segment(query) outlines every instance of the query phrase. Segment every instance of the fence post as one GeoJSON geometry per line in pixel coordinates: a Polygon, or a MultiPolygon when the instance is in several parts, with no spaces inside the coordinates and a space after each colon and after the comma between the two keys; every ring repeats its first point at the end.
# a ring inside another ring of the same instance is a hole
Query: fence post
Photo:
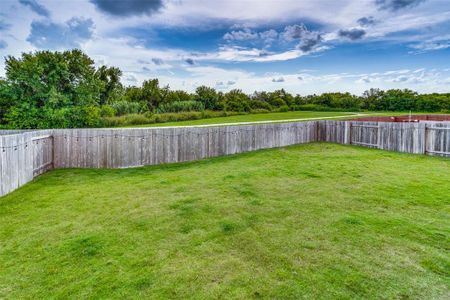
{"type": "Polygon", "coordinates": [[[418,153],[421,154],[427,154],[427,139],[426,135],[427,129],[426,122],[419,122],[418,127],[418,138],[419,146],[418,153]]]}
{"type": "Polygon", "coordinates": [[[345,121],[344,136],[344,144],[351,144],[351,121],[345,121]]]}
{"type": "Polygon", "coordinates": [[[383,149],[382,136],[382,132],[383,128],[382,126],[382,122],[377,122],[377,145],[378,149],[383,149]]]}
{"type": "Polygon", "coordinates": [[[322,142],[322,139],[320,133],[322,125],[323,122],[327,122],[325,121],[316,121],[315,124],[315,142],[322,142]]]}

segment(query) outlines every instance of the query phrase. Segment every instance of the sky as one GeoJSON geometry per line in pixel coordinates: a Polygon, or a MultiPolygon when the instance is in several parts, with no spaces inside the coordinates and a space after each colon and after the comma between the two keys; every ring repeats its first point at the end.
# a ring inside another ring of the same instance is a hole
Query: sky
{"type": "Polygon", "coordinates": [[[5,75],[3,58],[10,55],[18,57],[21,53],[39,50],[62,50],[79,48],[95,60],[97,65],[118,66],[123,72],[122,82],[126,85],[140,85],[145,79],[158,78],[163,85],[192,92],[200,85],[207,85],[225,92],[236,88],[248,93],[258,90],[270,91],[283,88],[290,92],[302,95],[338,91],[360,94],[370,88],[408,88],[422,93],[437,92],[450,92],[450,0],[230,0],[222,1],[200,0],[0,0],[0,77],[5,75]]]}

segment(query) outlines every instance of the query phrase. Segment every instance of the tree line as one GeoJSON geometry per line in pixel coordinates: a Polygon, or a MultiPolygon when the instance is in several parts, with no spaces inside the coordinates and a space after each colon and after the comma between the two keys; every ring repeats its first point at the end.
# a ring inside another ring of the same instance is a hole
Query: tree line
{"type": "Polygon", "coordinates": [[[122,74],[120,68],[104,66],[96,67],[93,59],[78,49],[63,52],[41,51],[23,54],[18,58],[11,56],[5,57],[5,78],[0,78],[0,126],[7,128],[61,128],[94,127],[113,125],[120,125],[120,120],[132,119],[137,123],[207,117],[239,113],[254,113],[301,110],[392,111],[450,112],[450,93],[419,94],[409,89],[393,89],[389,90],[371,89],[358,96],[348,93],[335,92],[302,96],[293,95],[282,89],[271,92],[255,92],[249,95],[237,89],[224,93],[211,87],[199,86],[193,94],[180,90],[173,90],[166,86],[161,86],[157,78],[144,81],[141,86],[124,86],[120,81],[122,74]]]}

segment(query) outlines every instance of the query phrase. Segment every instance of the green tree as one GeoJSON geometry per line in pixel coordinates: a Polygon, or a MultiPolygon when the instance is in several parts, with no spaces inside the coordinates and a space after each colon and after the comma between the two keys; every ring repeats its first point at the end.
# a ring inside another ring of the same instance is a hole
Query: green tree
{"type": "Polygon", "coordinates": [[[161,88],[159,86],[159,79],[150,79],[152,80],[147,80],[143,82],[141,90],[141,95],[142,99],[141,100],[145,102],[147,107],[149,111],[155,111],[158,106],[165,101],[170,91],[168,86],[161,88]]]}
{"type": "Polygon", "coordinates": [[[213,88],[212,88],[205,86],[198,86],[194,95],[194,100],[201,102],[207,110],[219,110],[223,109],[223,106],[220,100],[221,98],[218,92],[213,88]]]}
{"type": "Polygon", "coordinates": [[[367,90],[363,93],[362,100],[362,108],[365,109],[373,111],[382,110],[386,110],[383,100],[384,95],[384,91],[381,90],[376,88],[372,88],[368,90],[367,90]]]}
{"type": "Polygon", "coordinates": [[[170,103],[183,101],[182,102],[188,101],[192,101],[194,97],[190,94],[182,90],[178,90],[172,91],[169,90],[166,97],[165,98],[165,103],[170,103]]]}
{"type": "Polygon", "coordinates": [[[241,90],[237,89],[233,89],[224,95],[224,98],[225,110],[229,111],[244,112],[249,112],[250,110],[249,96],[242,92],[241,90]]]}
{"type": "Polygon", "coordinates": [[[294,97],[283,89],[279,90],[277,90],[271,93],[270,94],[269,102],[272,106],[277,107],[287,106],[290,107],[294,104],[294,97]]]}
{"type": "Polygon", "coordinates": [[[13,103],[12,99],[12,95],[10,93],[11,90],[6,80],[0,79],[0,124],[2,125],[6,124],[6,120],[5,117],[6,115],[13,103]]]}
{"type": "Polygon", "coordinates": [[[260,91],[262,92],[255,91],[250,97],[250,105],[251,109],[255,110],[256,109],[262,109],[269,110],[269,111],[273,109],[271,105],[270,103],[269,105],[270,99],[269,99],[271,94],[264,91],[260,91]]]}
{"type": "Polygon", "coordinates": [[[123,94],[123,87],[120,81],[122,74],[121,69],[114,67],[101,66],[96,72],[97,76],[103,82],[102,89],[100,96],[100,104],[102,105],[107,104],[111,104],[119,100],[119,99],[123,94]]]}
{"type": "Polygon", "coordinates": [[[417,93],[411,90],[406,89],[402,90],[398,89],[392,89],[386,91],[383,96],[383,103],[386,110],[393,111],[404,111],[415,110],[416,107],[417,93]]]}
{"type": "Polygon", "coordinates": [[[79,50],[60,52],[40,51],[32,53],[24,53],[19,59],[11,56],[6,58],[6,90],[2,93],[7,95],[8,110],[5,115],[5,119],[11,127],[20,128],[78,127],[90,126],[94,125],[92,119],[93,112],[97,109],[103,85],[96,74],[93,60],[79,50]]]}
{"type": "Polygon", "coordinates": [[[142,96],[142,91],[140,87],[132,86],[130,86],[125,88],[124,94],[122,99],[125,101],[130,102],[139,102],[143,101],[142,96]]]}

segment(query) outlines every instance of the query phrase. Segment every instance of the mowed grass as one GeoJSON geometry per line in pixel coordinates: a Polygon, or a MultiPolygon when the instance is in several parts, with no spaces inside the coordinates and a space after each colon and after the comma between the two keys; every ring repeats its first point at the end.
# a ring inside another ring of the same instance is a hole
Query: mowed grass
{"type": "Polygon", "coordinates": [[[288,112],[268,113],[250,114],[230,116],[226,117],[210,118],[195,120],[182,121],[161,123],[150,124],[144,125],[139,125],[127,126],[130,127],[155,127],[178,126],[205,125],[214,124],[223,124],[243,122],[273,121],[298,119],[319,118],[327,117],[346,116],[350,116],[355,115],[358,113],[348,112],[331,112],[309,111],[290,111],[288,112]]]}
{"type": "MultiPolygon", "coordinates": [[[[407,115],[411,112],[339,112],[314,111],[291,111],[287,112],[267,113],[237,115],[225,117],[210,118],[195,120],[182,121],[148,124],[124,126],[125,127],[158,127],[181,126],[211,125],[218,124],[241,123],[268,121],[288,122],[293,120],[300,121],[307,121],[311,119],[329,119],[350,120],[362,117],[375,116],[390,116],[407,115]]],[[[443,114],[441,113],[427,113],[421,112],[415,113],[413,112],[414,115],[421,114],[443,114]]]]}
{"type": "Polygon", "coordinates": [[[450,291],[450,159],[410,155],[356,147],[330,144],[309,144],[249,153],[189,163],[120,170],[91,170],[69,169],[49,172],[15,192],[0,199],[0,298],[60,298],[127,299],[146,298],[211,299],[248,298],[306,299],[447,299],[450,291]]]}

